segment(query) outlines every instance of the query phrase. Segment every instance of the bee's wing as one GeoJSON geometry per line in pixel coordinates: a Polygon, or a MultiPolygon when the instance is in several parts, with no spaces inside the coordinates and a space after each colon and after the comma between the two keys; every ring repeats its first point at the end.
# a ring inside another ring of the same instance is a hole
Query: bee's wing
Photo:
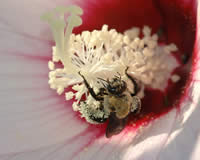
{"type": "Polygon", "coordinates": [[[128,118],[127,117],[123,119],[119,119],[117,118],[115,113],[113,112],[112,112],[109,117],[109,121],[106,129],[106,137],[109,138],[113,136],[113,135],[117,135],[118,134],[125,128],[127,121],[128,118]]]}

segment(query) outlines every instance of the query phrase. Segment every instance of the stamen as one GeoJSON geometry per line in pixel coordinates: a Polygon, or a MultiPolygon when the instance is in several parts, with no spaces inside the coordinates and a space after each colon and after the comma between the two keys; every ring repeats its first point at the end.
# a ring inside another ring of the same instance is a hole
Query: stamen
{"type": "Polygon", "coordinates": [[[180,80],[180,76],[179,76],[175,74],[171,76],[171,78],[172,82],[176,83],[177,82],[180,80]]]}
{"type": "MultiPolygon", "coordinates": [[[[127,93],[133,93],[135,87],[125,73],[125,69],[128,67],[128,71],[131,77],[132,77],[138,81],[140,90],[133,99],[130,94],[127,96],[129,100],[124,100],[123,104],[131,104],[130,109],[122,116],[126,116],[131,112],[139,112],[141,107],[140,105],[140,101],[144,96],[144,89],[148,87],[161,90],[162,92],[167,86],[169,78],[175,83],[181,78],[179,76],[171,74],[179,65],[174,57],[172,52],[177,51],[177,48],[175,44],[166,45],[158,43],[159,35],[155,34],[152,35],[150,27],[146,26],[142,29],[143,37],[139,38],[141,28],[135,28],[135,27],[128,30],[123,33],[119,33],[114,29],[109,30],[107,25],[103,25],[101,30],[95,30],[91,32],[85,31],[78,35],[72,34],[73,28],[81,25],[82,21],[80,17],[82,10],[76,6],[72,6],[68,7],[58,7],[43,16],[43,19],[49,23],[51,27],[56,44],[53,48],[52,60],[48,64],[50,70],[49,75],[49,82],[50,88],[57,90],[57,94],[62,94],[66,88],[72,85],[72,88],[76,93],[70,92],[65,93],[66,99],[67,101],[73,98],[77,101],[73,103],[73,111],[79,111],[84,118],[90,123],[102,122],[109,117],[112,111],[107,111],[101,102],[95,100],[88,91],[88,89],[83,82],[83,78],[77,72],[81,72],[84,76],[90,86],[98,96],[105,96],[110,93],[105,94],[102,88],[106,90],[109,84],[114,77],[120,79],[119,87],[122,81],[127,84],[125,90],[127,93]],[[61,61],[64,66],[63,68],[58,68],[56,64],[61,61]],[[65,22],[65,13],[69,14],[67,22],[65,22]],[[86,96],[86,100],[82,101],[82,96],[86,96]],[[130,102],[132,99],[134,103],[130,102]]],[[[117,112],[116,115],[120,115],[117,112]]]]}

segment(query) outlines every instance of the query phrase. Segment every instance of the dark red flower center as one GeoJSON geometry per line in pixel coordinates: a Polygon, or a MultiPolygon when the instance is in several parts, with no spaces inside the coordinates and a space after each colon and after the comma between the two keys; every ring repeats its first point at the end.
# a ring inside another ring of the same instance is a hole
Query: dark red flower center
{"type": "Polygon", "coordinates": [[[171,1],[169,0],[125,0],[127,1],[119,0],[100,0],[94,1],[86,0],[80,5],[84,10],[83,20],[83,24],[78,28],[73,31],[76,33],[80,33],[81,31],[88,30],[100,29],[103,24],[108,24],[110,28],[113,28],[120,32],[122,32],[134,26],[142,28],[145,24],[151,27],[154,33],[162,29],[163,35],[159,38],[167,44],[174,43],[178,46],[179,50],[175,55],[175,56],[181,64],[181,66],[173,72],[177,74],[181,77],[180,81],[176,83],[172,83],[170,79],[168,82],[168,86],[165,92],[148,88],[145,89],[145,96],[142,102],[142,108],[141,113],[136,117],[131,115],[130,119],[129,124],[135,123],[137,127],[144,122],[149,122],[150,120],[160,116],[166,113],[174,107],[179,106],[181,96],[184,94],[186,83],[188,82],[190,69],[188,64],[192,57],[193,47],[195,38],[196,16],[196,10],[197,9],[193,8],[195,2],[193,0],[188,4],[184,3],[180,0],[171,1]]]}

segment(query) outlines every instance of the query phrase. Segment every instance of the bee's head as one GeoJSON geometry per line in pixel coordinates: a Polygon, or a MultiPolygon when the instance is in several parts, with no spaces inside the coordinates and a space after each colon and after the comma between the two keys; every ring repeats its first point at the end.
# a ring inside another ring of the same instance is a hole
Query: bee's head
{"type": "Polygon", "coordinates": [[[125,90],[127,86],[126,85],[125,81],[124,81],[119,78],[114,78],[110,81],[108,81],[107,88],[108,92],[110,92],[112,94],[117,95],[122,94],[125,90]]]}
{"type": "Polygon", "coordinates": [[[107,83],[105,84],[103,84],[105,89],[107,89],[108,92],[114,95],[119,95],[123,93],[126,89],[127,87],[126,82],[121,79],[121,76],[117,77],[119,76],[115,76],[111,81],[109,79],[105,80],[101,79],[102,80],[107,83]]]}

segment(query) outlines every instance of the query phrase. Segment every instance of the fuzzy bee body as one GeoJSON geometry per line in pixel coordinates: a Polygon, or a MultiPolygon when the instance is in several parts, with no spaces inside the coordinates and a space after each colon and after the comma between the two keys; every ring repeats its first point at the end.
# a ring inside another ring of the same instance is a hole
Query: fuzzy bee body
{"type": "Polygon", "coordinates": [[[108,110],[110,112],[116,112],[116,116],[120,119],[122,119],[126,117],[129,113],[131,108],[131,102],[130,102],[128,97],[127,96],[119,97],[118,97],[114,95],[109,95],[104,97],[104,102],[103,102],[105,110],[108,110]]]}
{"type": "MultiPolygon", "coordinates": [[[[94,88],[91,88],[84,76],[79,72],[80,76],[83,78],[85,85],[88,89],[88,90],[91,95],[95,100],[100,102],[100,108],[110,115],[108,118],[109,120],[108,125],[106,131],[106,137],[110,137],[113,135],[119,134],[124,128],[126,124],[128,117],[128,116],[131,112],[136,113],[136,114],[140,112],[141,108],[141,102],[139,97],[137,97],[137,92],[138,94],[139,89],[135,80],[127,73],[128,67],[125,71],[125,73],[130,80],[131,80],[134,86],[134,92],[132,93],[128,90],[126,82],[121,79],[121,76],[116,76],[110,81],[111,80],[106,80],[99,78],[100,80],[104,81],[103,85],[104,87],[99,89],[99,92],[96,94],[93,89],[94,88]]],[[[100,119],[91,115],[92,120],[100,123],[104,123],[107,119],[100,119]]]]}

